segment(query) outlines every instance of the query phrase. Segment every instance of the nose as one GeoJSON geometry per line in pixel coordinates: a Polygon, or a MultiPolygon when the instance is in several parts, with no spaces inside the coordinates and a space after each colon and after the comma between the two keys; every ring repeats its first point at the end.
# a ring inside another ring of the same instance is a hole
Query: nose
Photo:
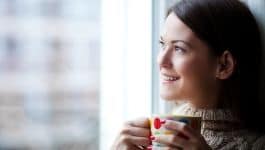
{"type": "Polygon", "coordinates": [[[165,49],[160,51],[157,57],[157,62],[160,68],[168,68],[172,67],[172,53],[170,49],[171,49],[170,46],[167,46],[165,49]]]}

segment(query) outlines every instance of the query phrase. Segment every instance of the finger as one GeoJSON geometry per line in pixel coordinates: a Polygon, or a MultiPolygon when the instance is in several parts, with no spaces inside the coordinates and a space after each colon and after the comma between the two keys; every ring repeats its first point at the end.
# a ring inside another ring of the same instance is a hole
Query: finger
{"type": "Polygon", "coordinates": [[[185,123],[174,121],[170,120],[166,120],[166,123],[164,125],[167,129],[177,131],[175,132],[180,132],[189,138],[193,138],[198,137],[197,132],[188,125],[185,123]]]}
{"type": "Polygon", "coordinates": [[[143,150],[148,149],[146,147],[142,146],[137,146],[135,147],[141,150],[143,150]]]}
{"type": "Polygon", "coordinates": [[[144,128],[142,128],[130,126],[128,127],[126,127],[122,129],[121,134],[126,134],[135,136],[144,137],[149,137],[151,134],[150,129],[144,128]]]}
{"type": "Polygon", "coordinates": [[[134,136],[130,135],[125,135],[127,136],[123,136],[121,139],[123,142],[135,145],[136,146],[143,146],[148,147],[146,146],[150,145],[150,141],[149,138],[141,137],[134,136]]]}
{"type": "Polygon", "coordinates": [[[190,142],[176,135],[172,134],[170,135],[162,135],[156,136],[154,142],[156,142],[170,146],[179,147],[183,148],[189,146],[190,142]]]}
{"type": "MultiPolygon", "coordinates": [[[[159,147],[158,149],[161,150],[183,150],[181,148],[173,147],[159,147]]],[[[157,150],[156,148],[152,148],[153,150],[157,150]]]]}
{"type": "Polygon", "coordinates": [[[150,128],[150,122],[148,118],[141,118],[131,121],[126,122],[125,125],[127,125],[135,127],[150,128]]]}

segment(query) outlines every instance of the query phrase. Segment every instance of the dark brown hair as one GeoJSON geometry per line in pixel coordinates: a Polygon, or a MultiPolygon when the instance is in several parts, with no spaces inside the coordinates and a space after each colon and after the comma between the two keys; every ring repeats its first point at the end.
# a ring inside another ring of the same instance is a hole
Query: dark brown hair
{"type": "Polygon", "coordinates": [[[262,56],[263,56],[262,49],[262,43],[259,29],[255,19],[248,7],[243,3],[237,0],[182,0],[169,8],[168,15],[173,12],[185,24],[196,34],[196,36],[206,43],[210,47],[212,55],[217,57],[222,55],[222,53],[226,50],[230,51],[237,63],[234,71],[232,75],[229,79],[223,81],[221,93],[223,97],[221,97],[219,108],[227,108],[232,110],[241,120],[244,126],[250,130],[265,131],[265,124],[263,120],[258,123],[257,124],[254,116],[264,114],[261,98],[260,84],[261,80],[262,56]]]}

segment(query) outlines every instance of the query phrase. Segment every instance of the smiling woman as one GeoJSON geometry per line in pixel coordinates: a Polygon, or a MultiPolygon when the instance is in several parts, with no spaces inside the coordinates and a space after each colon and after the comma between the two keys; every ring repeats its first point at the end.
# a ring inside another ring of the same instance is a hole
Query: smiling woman
{"type": "MultiPolygon", "coordinates": [[[[161,89],[160,93],[161,97],[168,100],[183,99],[188,99],[191,97],[196,97],[199,99],[206,98],[207,95],[207,99],[212,99],[209,94],[205,93],[209,92],[213,95],[217,94],[216,88],[214,86],[215,78],[210,75],[215,72],[216,63],[214,59],[210,56],[209,51],[209,47],[199,39],[195,35],[190,28],[189,28],[179,20],[175,14],[171,13],[168,17],[165,23],[165,29],[161,37],[162,48],[158,56],[158,63],[160,66],[160,74],[162,78],[160,87],[161,89]],[[165,81],[165,77],[171,77],[179,80],[168,82],[167,78],[165,81]]],[[[212,101],[213,104],[207,103],[209,105],[214,105],[215,100],[212,101]]]]}
{"type": "Polygon", "coordinates": [[[187,124],[182,122],[169,120],[163,120],[163,126],[175,134],[166,135],[156,134],[150,137],[150,127],[148,117],[130,121],[123,126],[112,146],[112,150],[128,149],[136,149],[140,146],[149,149],[156,149],[158,145],[150,145],[151,140],[166,149],[204,150],[213,149],[246,149],[260,150],[265,148],[265,143],[264,130],[265,121],[261,119],[259,123],[255,123],[255,115],[264,115],[263,103],[261,102],[260,91],[262,56],[263,56],[260,30],[254,17],[247,6],[243,3],[237,0],[180,0],[180,2],[172,6],[169,10],[165,20],[164,29],[160,37],[161,49],[158,55],[157,60],[160,76],[160,96],[165,100],[178,103],[181,102],[175,109],[174,113],[178,115],[186,115],[202,118],[202,124],[201,133],[198,133],[187,124]]]}

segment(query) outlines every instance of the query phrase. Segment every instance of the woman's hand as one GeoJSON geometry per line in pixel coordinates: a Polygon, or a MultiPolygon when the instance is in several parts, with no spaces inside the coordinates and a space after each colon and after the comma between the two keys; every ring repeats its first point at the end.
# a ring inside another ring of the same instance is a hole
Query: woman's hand
{"type": "Polygon", "coordinates": [[[184,123],[170,120],[166,120],[166,122],[163,126],[169,130],[171,130],[176,134],[168,135],[156,135],[156,137],[152,137],[152,140],[155,142],[160,143],[167,146],[166,147],[165,149],[174,149],[179,150],[177,149],[186,150],[211,150],[210,146],[207,144],[204,138],[201,134],[197,132],[188,125],[184,123]]]}
{"type": "Polygon", "coordinates": [[[116,139],[111,149],[112,150],[138,150],[144,149],[148,146],[150,145],[150,130],[149,119],[147,118],[143,118],[139,119],[125,123],[119,134],[116,139]]]}

